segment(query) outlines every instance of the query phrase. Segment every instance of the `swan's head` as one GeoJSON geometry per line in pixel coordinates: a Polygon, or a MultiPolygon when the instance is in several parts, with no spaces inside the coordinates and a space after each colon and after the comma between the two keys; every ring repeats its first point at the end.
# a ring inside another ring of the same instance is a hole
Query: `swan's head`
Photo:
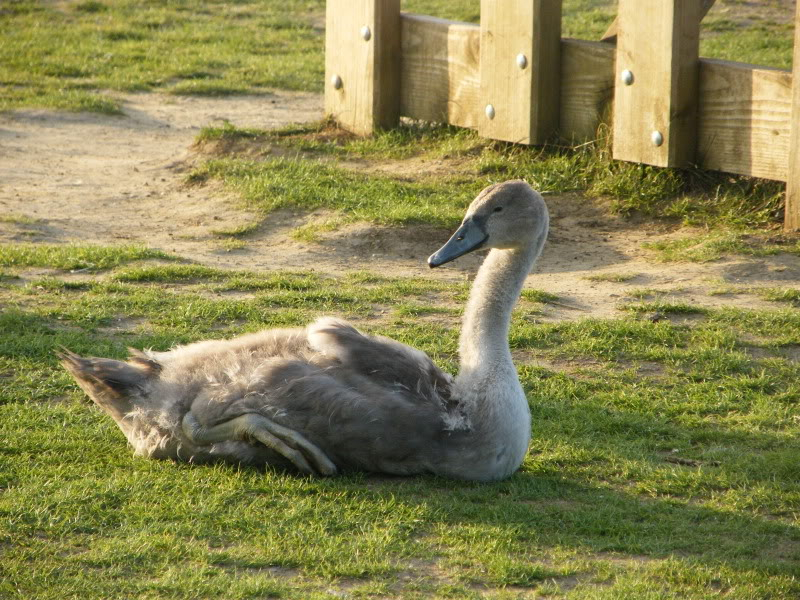
{"type": "Polygon", "coordinates": [[[520,249],[543,244],[549,225],[549,218],[547,208],[542,196],[523,181],[515,180],[492,185],[482,190],[469,207],[460,227],[443,247],[429,257],[428,263],[431,268],[440,266],[472,251],[485,248],[512,249],[520,249]]]}

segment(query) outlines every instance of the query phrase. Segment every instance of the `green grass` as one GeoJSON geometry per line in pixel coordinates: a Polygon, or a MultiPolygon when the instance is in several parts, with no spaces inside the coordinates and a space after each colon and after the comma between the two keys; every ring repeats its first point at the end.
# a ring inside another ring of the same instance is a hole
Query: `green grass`
{"type": "MultiPolygon", "coordinates": [[[[797,290],[785,287],[746,291],[777,303],[771,310],[709,309],[635,289],[617,318],[548,322],[537,318],[540,305],[559,301],[552,293],[528,288],[514,316],[510,341],[533,415],[533,446],[520,472],[504,482],[483,486],[428,477],[390,478],[355,475],[322,481],[268,470],[149,461],[134,457],[114,424],[95,409],[57,364],[53,351],[62,345],[84,354],[123,357],[127,346],[165,350],[176,344],[235,335],[267,327],[300,326],[325,313],[348,318],[364,329],[420,347],[451,373],[457,368],[458,320],[468,286],[364,272],[332,277],[309,271],[226,271],[188,263],[149,248],[0,244],[0,598],[27,598],[405,598],[711,599],[798,598],[800,555],[800,405],[800,319],[797,290]],[[53,274],[31,280],[32,267],[53,274]]],[[[214,157],[190,174],[196,184],[217,177],[258,212],[322,210],[331,217],[296,230],[295,237],[313,242],[326,231],[354,221],[451,228],[475,193],[491,181],[522,177],[546,192],[577,192],[612,198],[614,209],[712,227],[710,232],[650,247],[653,259],[710,261],[731,254],[798,253],[797,243],[750,232],[773,222],[780,213],[782,188],[776,183],[612,162],[603,129],[596,143],[577,148],[522,148],[484,140],[467,130],[414,123],[363,140],[318,125],[267,132],[226,125],[201,132],[200,143],[219,143],[214,157]],[[296,158],[243,159],[238,147],[277,145],[294,151],[296,158]],[[405,159],[448,162],[448,175],[401,171],[405,159]],[[397,170],[374,174],[337,164],[354,158],[363,166],[397,164],[397,170]]],[[[77,1],[47,3],[19,0],[0,7],[0,110],[29,105],[115,113],[119,107],[107,90],[204,94],[259,93],[271,87],[318,91],[322,84],[322,1],[77,1]]],[[[791,29],[753,16],[752,32],[720,17],[708,18],[702,54],[788,66],[791,29]]],[[[614,17],[605,0],[572,0],[564,3],[564,35],[596,40],[614,17]]],[[[478,1],[418,0],[403,2],[404,10],[476,22],[478,1]]],[[[236,250],[259,228],[255,223],[213,232],[226,250],[236,250]]],[[[590,278],[595,281],[627,282],[633,275],[622,273],[590,278]]],[[[17,215],[7,216],[9,225],[34,225],[17,215]]]]}
{"type": "Polygon", "coordinates": [[[309,223],[296,228],[291,233],[292,238],[299,241],[310,242],[316,242],[320,241],[325,233],[335,231],[351,220],[345,217],[337,216],[337,217],[325,219],[321,221],[309,223]]]}
{"type": "Polygon", "coordinates": [[[213,141],[241,139],[250,139],[262,137],[266,133],[264,130],[253,128],[241,128],[237,127],[229,121],[225,120],[222,125],[211,125],[203,128],[197,138],[198,143],[213,141]]]}
{"type": "Polygon", "coordinates": [[[482,139],[472,130],[413,122],[363,139],[335,129],[330,123],[322,122],[270,131],[240,130],[233,125],[203,129],[198,141],[224,140],[232,145],[209,149],[213,157],[190,173],[188,181],[201,184],[209,179],[220,179],[244,198],[249,207],[268,211],[287,207],[306,210],[325,208],[339,213],[327,225],[312,225],[311,230],[298,233],[300,238],[316,239],[318,228],[329,229],[356,219],[391,225],[417,221],[450,227],[460,219],[465,202],[490,183],[520,177],[544,193],[580,192],[592,197],[610,197],[612,210],[620,214],[679,220],[688,225],[731,227],[727,237],[739,242],[727,244],[727,251],[746,251],[748,247],[743,229],[769,226],[782,219],[784,187],[782,183],[708,172],[659,168],[612,160],[608,136],[575,148],[555,145],[533,148],[482,139]],[[449,166],[446,175],[421,169],[408,171],[404,161],[413,158],[421,161],[434,160],[449,166]],[[291,158],[269,156],[255,161],[251,155],[273,145],[292,151],[291,158]],[[381,166],[381,175],[358,172],[347,162],[357,158],[358,171],[369,165],[381,166]]]}
{"type": "Polygon", "coordinates": [[[800,242],[790,239],[783,239],[779,238],[771,240],[754,232],[748,233],[722,230],[671,240],[644,244],[645,248],[654,251],[654,258],[660,261],[667,262],[687,261],[692,262],[708,262],[717,260],[727,254],[739,254],[755,256],[764,256],[782,253],[800,254],[800,242]]]}
{"type": "Polygon", "coordinates": [[[234,238],[225,238],[218,241],[216,245],[220,249],[226,252],[230,252],[247,248],[247,242],[243,240],[234,238]]]}
{"type": "Polygon", "coordinates": [[[545,304],[554,302],[558,300],[558,296],[554,294],[541,290],[528,288],[522,291],[521,297],[523,299],[538,303],[545,304]]]}
{"type": "Polygon", "coordinates": [[[655,296],[662,296],[670,293],[664,290],[659,290],[651,288],[639,288],[637,289],[632,289],[627,291],[625,295],[633,298],[640,299],[644,299],[649,298],[655,296]]]}
{"type": "Polygon", "coordinates": [[[708,309],[684,302],[671,302],[663,300],[653,301],[644,301],[646,298],[659,294],[649,290],[644,290],[637,294],[630,294],[634,297],[643,301],[624,305],[624,309],[638,313],[655,313],[685,315],[706,314],[708,309]]]}
{"type": "Polygon", "coordinates": [[[599,273],[601,274],[596,274],[585,276],[584,279],[595,282],[601,282],[624,283],[633,279],[638,275],[631,273],[599,273]]]}
{"type": "Polygon", "coordinates": [[[4,214],[0,216],[0,223],[6,223],[18,225],[34,225],[40,222],[40,220],[26,215],[16,214],[4,214]]]}
{"type": "MultiPolygon", "coordinates": [[[[527,319],[524,300],[514,317],[510,341],[533,413],[534,439],[522,470],[507,481],[489,485],[453,482],[430,477],[390,478],[353,475],[327,480],[228,466],[200,467],[134,458],[114,424],[95,409],[56,363],[54,350],[62,345],[86,354],[124,356],[126,346],[167,349],[176,343],[234,335],[267,326],[301,325],[321,314],[345,316],[367,331],[388,335],[425,350],[449,371],[456,369],[457,323],[467,286],[357,272],[335,278],[312,272],[231,272],[190,264],[163,263],[140,257],[130,265],[126,249],[106,249],[108,270],[77,281],[56,277],[34,280],[0,279],[0,465],[0,543],[3,549],[0,595],[10,598],[119,597],[178,598],[325,598],[333,591],[359,597],[440,598],[521,597],[586,598],[796,598],[800,591],[796,575],[800,557],[800,454],[796,442],[800,429],[800,367],[791,354],[800,346],[800,314],[795,310],[701,310],[691,305],[641,302],[618,318],[536,324],[527,319]],[[654,323],[637,315],[652,311],[694,315],[692,321],[654,323]]],[[[63,270],[64,256],[45,253],[35,264],[63,270]]],[[[551,294],[527,289],[526,302],[553,301],[551,294]]],[[[8,277],[23,273],[30,260],[2,267],[8,277]]]]}
{"type": "Polygon", "coordinates": [[[213,234],[218,236],[236,238],[245,238],[258,231],[260,224],[258,223],[248,223],[226,229],[220,229],[212,230],[213,234]]]}
{"type": "MultiPolygon", "coordinates": [[[[130,0],[74,1],[47,3],[34,0],[13,0],[4,4],[0,32],[4,43],[0,48],[0,110],[29,106],[119,114],[119,102],[106,91],[159,91],[174,94],[219,96],[246,93],[260,93],[273,88],[321,92],[324,75],[324,0],[292,0],[278,4],[267,0],[201,0],[196,2],[152,0],[144,4],[130,0]]],[[[744,10],[735,2],[718,2],[732,7],[732,11],[710,15],[704,24],[701,55],[789,68],[792,54],[792,15],[781,21],[761,16],[757,10],[744,10]]],[[[615,16],[614,0],[568,0],[564,1],[562,33],[565,37],[598,40],[615,16]]],[[[408,0],[401,5],[403,10],[477,23],[480,15],[479,0],[408,0]]]]}
{"type": "Polygon", "coordinates": [[[111,248],[98,246],[84,245],[15,245],[1,244],[0,249],[0,266],[15,267],[49,267],[62,270],[73,270],[84,269],[88,270],[105,269],[129,262],[146,259],[158,258],[165,260],[174,260],[174,257],[163,252],[151,250],[141,246],[129,245],[111,248]]]}
{"type": "Polygon", "coordinates": [[[758,295],[763,298],[770,301],[791,303],[796,306],[800,304],[800,290],[795,288],[780,288],[772,287],[768,288],[762,287],[756,290],[758,295]]]}
{"type": "Polygon", "coordinates": [[[190,174],[189,180],[197,183],[212,178],[220,179],[240,194],[250,208],[258,209],[266,213],[281,209],[300,209],[308,211],[324,207],[340,213],[339,223],[364,220],[382,224],[401,225],[416,223],[425,223],[447,228],[460,221],[466,207],[478,190],[475,183],[464,187],[462,178],[455,177],[450,181],[403,181],[392,177],[368,176],[332,165],[325,165],[313,160],[281,158],[258,161],[243,159],[222,158],[208,161],[190,174]]]}
{"type": "MultiPolygon", "coordinates": [[[[717,58],[787,69],[792,69],[793,23],[790,15],[784,13],[786,19],[782,22],[767,18],[755,11],[746,17],[747,23],[744,27],[742,15],[733,12],[734,17],[709,15],[703,22],[702,31],[704,35],[700,47],[701,56],[717,58]]],[[[734,2],[727,2],[733,6],[733,11],[737,10],[734,2]]]]}
{"type": "Polygon", "coordinates": [[[119,104],[104,91],[148,91],[213,96],[259,92],[271,88],[320,91],[323,77],[323,31],[315,26],[325,10],[322,0],[294,0],[277,4],[263,0],[179,2],[156,0],[146,3],[127,1],[43,3],[32,0],[17,0],[5,11],[0,24],[0,35],[4,42],[0,49],[0,110],[28,106],[117,113],[119,104]]]}

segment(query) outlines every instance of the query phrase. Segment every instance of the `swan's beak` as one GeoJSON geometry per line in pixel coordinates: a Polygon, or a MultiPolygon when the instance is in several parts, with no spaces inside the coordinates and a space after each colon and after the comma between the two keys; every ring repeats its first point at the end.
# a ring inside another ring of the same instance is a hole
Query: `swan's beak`
{"type": "Polygon", "coordinates": [[[463,222],[461,227],[455,232],[445,245],[429,257],[428,263],[431,268],[440,266],[476,249],[481,248],[489,237],[482,225],[471,217],[463,222]]]}

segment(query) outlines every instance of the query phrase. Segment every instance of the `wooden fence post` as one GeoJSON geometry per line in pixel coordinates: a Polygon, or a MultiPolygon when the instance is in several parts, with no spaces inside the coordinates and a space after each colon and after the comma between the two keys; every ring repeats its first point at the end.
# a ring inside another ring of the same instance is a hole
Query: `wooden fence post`
{"type": "Polygon", "coordinates": [[[560,88],[561,0],[481,0],[480,72],[483,109],[479,124],[479,133],[485,137],[527,144],[543,143],[558,129],[560,108],[559,94],[560,88]]]}
{"type": "Polygon", "coordinates": [[[639,0],[618,0],[618,30],[615,84],[613,158],[662,166],[688,166],[694,159],[696,144],[696,119],[699,64],[699,27],[702,4],[696,0],[662,0],[643,2],[639,0]]]}
{"type": "Polygon", "coordinates": [[[795,231],[800,230],[800,1],[796,7],[792,76],[792,102],[789,145],[789,156],[787,174],[787,182],[785,198],[784,231],[795,231]]]}
{"type": "Polygon", "coordinates": [[[397,125],[399,117],[400,45],[400,0],[327,0],[325,60],[325,114],[332,117],[344,128],[361,135],[371,134],[377,129],[387,129],[397,125]]]}

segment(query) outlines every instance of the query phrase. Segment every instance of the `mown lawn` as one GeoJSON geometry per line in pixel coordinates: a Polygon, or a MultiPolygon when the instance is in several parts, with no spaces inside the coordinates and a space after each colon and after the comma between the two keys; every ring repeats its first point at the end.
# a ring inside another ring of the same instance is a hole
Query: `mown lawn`
{"type": "MultiPolygon", "coordinates": [[[[57,364],[54,351],[62,345],[83,354],[123,357],[127,346],[166,349],[177,343],[235,335],[265,327],[302,325],[323,313],[346,317],[367,331],[388,335],[427,351],[444,368],[455,371],[458,321],[468,286],[357,271],[337,278],[311,271],[262,273],[219,271],[147,247],[0,245],[0,598],[349,598],[790,599],[800,598],[800,319],[798,290],[782,286],[757,292],[775,305],[769,310],[713,309],[664,301],[647,289],[631,292],[615,320],[542,321],[543,305],[559,300],[543,290],[527,289],[515,313],[510,342],[533,413],[533,444],[521,471],[505,482],[483,485],[427,477],[399,478],[353,475],[328,480],[229,466],[195,466],[135,458],[113,423],[98,412],[57,364]]],[[[427,223],[445,229],[456,223],[475,192],[491,181],[523,176],[546,192],[580,191],[612,198],[615,209],[707,225],[708,236],[651,248],[659,260],[713,260],[726,253],[800,252],[798,244],[753,239],[780,214],[781,188],[776,183],[611,163],[604,139],[582,149],[518,149],[444,127],[410,126],[366,140],[329,136],[324,124],[275,132],[241,130],[232,125],[204,130],[199,143],[220,146],[188,176],[191,184],[220,179],[254,211],[327,209],[332,221],[295,232],[311,242],[324,229],[364,220],[403,228],[427,223]],[[449,177],[395,177],[345,168],[337,162],[355,158],[363,161],[421,159],[454,160],[449,177]],[[283,157],[241,158],[235,145],[281,146],[283,157]]],[[[29,106],[118,112],[114,92],[157,91],[178,94],[262,93],[272,88],[319,91],[322,84],[323,1],[128,0],[44,2],[14,0],[0,6],[0,110],[29,106]]],[[[734,12],[709,16],[703,54],[787,67],[791,59],[791,28],[782,20],[734,12]]],[[[564,34],[596,40],[613,18],[613,1],[566,0],[564,34]]],[[[478,2],[405,1],[405,10],[476,21],[478,2]]],[[[218,234],[241,244],[258,227],[256,223],[218,234]]],[[[6,223],[23,222],[22,216],[0,215],[6,223]]]]}
{"type": "Polygon", "coordinates": [[[199,467],[135,458],[112,422],[97,411],[57,365],[53,350],[63,345],[78,352],[123,357],[127,346],[167,349],[175,343],[233,335],[267,326],[300,325],[322,313],[347,317],[368,331],[386,334],[424,349],[450,371],[456,368],[457,326],[466,286],[356,272],[337,279],[310,272],[228,272],[149,255],[143,249],[49,248],[35,252],[0,246],[0,381],[0,541],[3,597],[290,598],[356,597],[449,598],[795,598],[799,595],[800,533],[797,522],[800,499],[800,366],[800,313],[777,300],[774,311],[711,310],[632,299],[618,319],[547,323],[537,319],[550,294],[529,289],[516,312],[510,339],[534,417],[534,441],[521,471],[507,481],[486,486],[425,477],[407,479],[352,475],[326,480],[230,466],[199,467]],[[30,279],[30,269],[49,266],[48,274],[30,279]],[[655,309],[670,317],[654,323],[647,316],[655,309]],[[103,267],[85,257],[105,257],[103,267]]]}

